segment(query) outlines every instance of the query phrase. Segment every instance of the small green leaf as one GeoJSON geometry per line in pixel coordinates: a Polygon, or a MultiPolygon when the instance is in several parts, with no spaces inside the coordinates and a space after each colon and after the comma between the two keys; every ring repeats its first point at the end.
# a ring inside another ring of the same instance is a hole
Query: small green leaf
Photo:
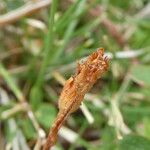
{"type": "Polygon", "coordinates": [[[122,109],[122,113],[124,117],[124,118],[128,123],[131,127],[132,126],[139,122],[144,118],[142,117],[146,117],[147,115],[147,118],[150,114],[150,107],[148,106],[138,106],[134,107],[128,106],[124,106],[122,109]]]}
{"type": "Polygon", "coordinates": [[[105,129],[104,128],[102,132],[101,130],[101,137],[103,145],[102,143],[100,150],[116,150],[117,147],[116,140],[115,136],[116,138],[115,129],[112,127],[107,126],[105,129]]]}
{"type": "Polygon", "coordinates": [[[41,104],[38,108],[36,112],[36,116],[40,124],[44,127],[48,129],[52,124],[54,120],[56,115],[56,111],[54,107],[52,105],[44,103],[45,104],[41,104]]]}
{"type": "Polygon", "coordinates": [[[30,94],[30,99],[31,105],[33,109],[37,109],[37,108],[42,101],[43,97],[42,90],[41,92],[42,89],[37,87],[33,87],[30,94]]]}
{"type": "Polygon", "coordinates": [[[150,87],[150,77],[149,79],[150,73],[150,66],[142,65],[138,65],[134,67],[131,72],[132,77],[138,81],[142,82],[144,85],[149,85],[150,87]]]}
{"type": "Polygon", "coordinates": [[[124,136],[124,137],[119,143],[119,150],[150,150],[150,140],[147,139],[141,136],[135,135],[126,135],[128,136],[124,136]]]}
{"type": "Polygon", "coordinates": [[[28,119],[24,119],[20,121],[19,122],[19,123],[23,130],[23,132],[27,139],[34,139],[32,138],[36,139],[36,135],[37,137],[36,132],[30,120],[28,119]]]}
{"type": "Polygon", "coordinates": [[[144,136],[148,138],[150,138],[150,121],[149,117],[145,117],[143,120],[144,128],[144,136]]]}

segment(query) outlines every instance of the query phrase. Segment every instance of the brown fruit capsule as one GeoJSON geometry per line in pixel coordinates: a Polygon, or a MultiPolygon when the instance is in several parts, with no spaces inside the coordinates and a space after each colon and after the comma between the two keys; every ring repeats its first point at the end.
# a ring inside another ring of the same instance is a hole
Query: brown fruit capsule
{"type": "Polygon", "coordinates": [[[59,112],[50,132],[48,136],[47,141],[45,145],[44,150],[49,150],[50,147],[53,146],[56,141],[57,137],[57,134],[59,129],[62,125],[64,121],[68,116],[71,113],[77,110],[79,107],[83,99],[85,94],[90,90],[93,85],[103,74],[108,68],[108,60],[105,56],[104,58],[104,50],[103,48],[99,48],[96,52],[92,53],[87,59],[87,60],[80,64],[79,62],[78,64],[76,74],[72,77],[69,78],[66,82],[60,96],[59,101],[59,112]]]}

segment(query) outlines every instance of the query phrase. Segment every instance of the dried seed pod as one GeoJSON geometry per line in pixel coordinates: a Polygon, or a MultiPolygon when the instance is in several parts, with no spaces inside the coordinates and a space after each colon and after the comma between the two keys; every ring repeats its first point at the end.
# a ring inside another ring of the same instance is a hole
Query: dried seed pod
{"type": "Polygon", "coordinates": [[[59,112],[55,121],[49,134],[47,141],[45,145],[44,150],[49,150],[50,147],[56,142],[57,136],[58,131],[62,124],[69,114],[77,110],[79,107],[83,99],[85,94],[90,90],[93,85],[103,74],[108,68],[108,60],[105,56],[104,58],[104,50],[103,48],[99,48],[99,49],[88,57],[86,61],[80,64],[79,62],[78,64],[76,74],[72,77],[69,78],[66,82],[60,96],[59,101],[59,112]]]}
{"type": "Polygon", "coordinates": [[[73,100],[76,99],[76,103],[75,103],[70,111],[70,112],[74,112],[80,105],[82,101],[84,96],[90,89],[97,80],[99,78],[100,78],[103,73],[107,70],[108,66],[108,60],[103,57],[104,53],[104,51],[101,47],[101,49],[98,49],[98,51],[89,56],[87,60],[81,64],[78,63],[78,65],[75,76],[73,77],[69,77],[71,78],[67,80],[65,85],[60,96],[59,101],[59,109],[60,111],[64,109],[71,104],[73,100]]]}

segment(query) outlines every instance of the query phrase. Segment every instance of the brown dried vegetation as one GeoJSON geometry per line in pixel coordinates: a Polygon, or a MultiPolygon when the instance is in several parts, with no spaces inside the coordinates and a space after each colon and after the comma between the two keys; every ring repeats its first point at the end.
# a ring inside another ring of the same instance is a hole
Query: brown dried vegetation
{"type": "Polygon", "coordinates": [[[103,48],[99,48],[98,50],[90,55],[85,62],[81,63],[82,64],[78,63],[77,69],[75,75],[69,78],[66,82],[60,96],[59,101],[59,112],[56,118],[50,131],[45,145],[44,150],[49,150],[55,143],[57,139],[57,135],[60,128],[69,114],[77,110],[79,107],[84,97],[84,96],[91,88],[96,82],[103,74],[108,68],[108,60],[105,56],[104,58],[104,50],[103,48]]]}

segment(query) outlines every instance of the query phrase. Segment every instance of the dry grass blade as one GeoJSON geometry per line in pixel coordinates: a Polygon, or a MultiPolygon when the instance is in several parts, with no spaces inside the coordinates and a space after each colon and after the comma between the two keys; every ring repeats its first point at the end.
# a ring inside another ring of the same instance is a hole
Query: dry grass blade
{"type": "Polygon", "coordinates": [[[6,25],[14,22],[25,16],[33,13],[37,11],[42,8],[47,7],[49,4],[50,6],[51,0],[38,0],[34,2],[30,2],[19,8],[13,11],[9,12],[6,14],[0,16],[0,27],[4,27],[6,25]]]}
{"type": "Polygon", "coordinates": [[[78,68],[77,66],[76,74],[68,79],[65,84],[60,96],[59,101],[59,112],[53,125],[48,136],[46,143],[44,147],[44,150],[49,150],[55,143],[57,139],[57,135],[60,128],[69,114],[77,110],[79,107],[83,99],[85,94],[89,91],[94,84],[102,75],[108,68],[108,60],[105,56],[104,58],[104,51],[102,47],[95,52],[89,56],[87,60],[81,64],[78,63],[78,68]]]}

